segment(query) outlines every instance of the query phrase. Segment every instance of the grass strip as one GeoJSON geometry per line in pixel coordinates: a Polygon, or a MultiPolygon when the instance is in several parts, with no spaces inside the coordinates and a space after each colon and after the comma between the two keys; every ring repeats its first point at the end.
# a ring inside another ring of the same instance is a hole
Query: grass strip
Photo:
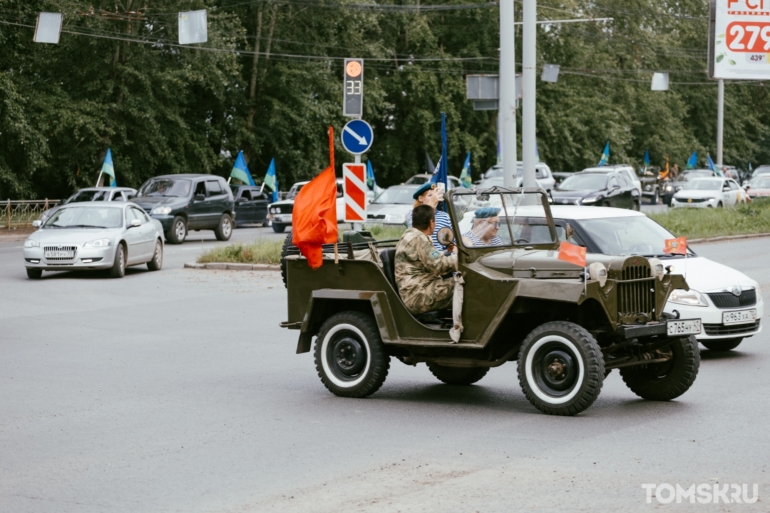
{"type": "Polygon", "coordinates": [[[764,233],[770,233],[770,199],[761,198],[746,204],[742,204],[734,208],[682,208],[670,209],[666,212],[650,214],[649,217],[656,221],[677,237],[684,236],[690,239],[707,238],[712,237],[764,233]]]}

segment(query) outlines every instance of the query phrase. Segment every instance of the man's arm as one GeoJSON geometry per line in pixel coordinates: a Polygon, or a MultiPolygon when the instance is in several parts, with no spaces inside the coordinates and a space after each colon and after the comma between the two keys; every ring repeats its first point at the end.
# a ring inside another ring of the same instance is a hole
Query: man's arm
{"type": "Polygon", "coordinates": [[[417,250],[418,258],[428,270],[434,274],[439,275],[445,274],[456,270],[457,266],[457,255],[453,254],[449,256],[445,256],[444,252],[437,249],[433,245],[431,241],[428,237],[424,237],[419,241],[417,250]]]}

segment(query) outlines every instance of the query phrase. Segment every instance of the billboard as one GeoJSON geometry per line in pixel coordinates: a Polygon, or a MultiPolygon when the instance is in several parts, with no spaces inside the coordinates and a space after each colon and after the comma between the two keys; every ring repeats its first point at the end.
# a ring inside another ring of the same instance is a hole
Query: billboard
{"type": "Polygon", "coordinates": [[[770,78],[770,9],[770,0],[710,0],[709,41],[709,77],[717,79],[730,79],[761,80],[770,78]]]}

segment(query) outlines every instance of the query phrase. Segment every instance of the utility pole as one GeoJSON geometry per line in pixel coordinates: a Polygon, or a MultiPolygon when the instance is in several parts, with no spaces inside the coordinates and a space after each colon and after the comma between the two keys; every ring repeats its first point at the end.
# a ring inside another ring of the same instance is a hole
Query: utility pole
{"type": "Polygon", "coordinates": [[[516,94],[515,81],[516,77],[515,60],[514,13],[514,0],[500,0],[500,62],[498,127],[502,132],[501,142],[502,146],[504,181],[504,186],[508,188],[516,187],[517,148],[516,131],[516,94]]]}
{"type": "Polygon", "coordinates": [[[724,120],[724,79],[718,79],[718,102],[717,109],[718,107],[717,118],[717,152],[716,156],[717,158],[716,165],[721,169],[723,162],[723,142],[724,120]]]}
{"type": "Polygon", "coordinates": [[[522,138],[523,170],[523,187],[537,187],[535,171],[536,163],[536,21],[537,0],[523,0],[523,38],[522,107],[522,138]]]}

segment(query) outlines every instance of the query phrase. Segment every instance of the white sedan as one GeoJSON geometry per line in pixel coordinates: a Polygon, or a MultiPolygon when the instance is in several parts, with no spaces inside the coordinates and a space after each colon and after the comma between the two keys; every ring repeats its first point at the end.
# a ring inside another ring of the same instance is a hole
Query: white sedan
{"type": "MultiPolygon", "coordinates": [[[[695,337],[707,348],[718,351],[726,351],[736,348],[743,339],[761,333],[761,319],[764,314],[764,304],[759,285],[754,279],[732,268],[699,256],[689,249],[687,257],[663,254],[664,240],[675,238],[672,234],[641,212],[607,207],[563,206],[552,206],[551,210],[560,240],[565,240],[568,224],[572,232],[569,242],[586,247],[588,252],[612,255],[639,255],[659,258],[671,272],[684,275],[689,286],[689,291],[677,290],[672,293],[663,311],[676,315],[681,319],[700,318],[703,324],[703,332],[695,337]]],[[[515,224],[545,224],[542,208],[520,207],[515,224]]]]}
{"type": "Polygon", "coordinates": [[[734,180],[728,178],[718,177],[711,178],[701,178],[686,182],[684,187],[674,194],[671,204],[672,207],[707,208],[717,208],[734,206],[743,200],[744,196],[742,189],[734,180]]]}
{"type": "Polygon", "coordinates": [[[159,221],[150,217],[139,207],[132,203],[83,202],[65,205],[57,210],[43,223],[36,221],[32,225],[41,228],[29,236],[24,244],[23,253],[27,275],[31,279],[39,279],[44,271],[109,270],[112,277],[123,278],[127,266],[146,264],[151,272],[161,269],[163,257],[163,230],[159,221]]]}

